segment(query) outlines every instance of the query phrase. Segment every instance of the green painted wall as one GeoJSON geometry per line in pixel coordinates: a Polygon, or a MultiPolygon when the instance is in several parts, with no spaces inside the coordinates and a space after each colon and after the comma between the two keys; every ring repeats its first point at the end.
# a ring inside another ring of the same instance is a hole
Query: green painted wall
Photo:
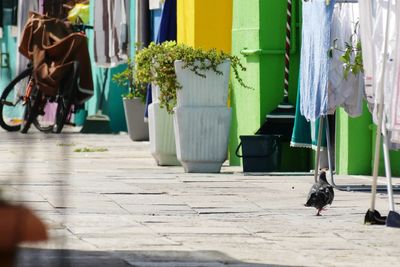
{"type": "MultiPolygon", "coordinates": [[[[244,89],[234,80],[231,98],[233,110],[233,116],[230,143],[230,161],[232,165],[240,165],[240,159],[236,157],[235,151],[238,144],[240,135],[250,135],[255,133],[264,121],[267,114],[277,107],[283,96],[284,74],[284,53],[285,47],[287,2],[278,0],[244,0],[233,0],[232,53],[240,57],[248,70],[241,74],[243,81],[255,89],[244,89]],[[258,51],[252,55],[245,56],[240,52],[245,49],[249,52],[258,51]]],[[[289,94],[290,102],[295,103],[298,82],[300,35],[299,23],[300,14],[299,1],[293,1],[292,30],[292,48],[290,72],[291,72],[289,94]]]]}
{"type": "MultiPolygon", "coordinates": [[[[371,115],[367,108],[366,104],[364,104],[363,116],[356,118],[351,118],[345,113],[343,109],[338,109],[336,117],[337,118],[336,125],[336,170],[338,174],[349,175],[372,175],[376,131],[376,126],[373,124],[371,115]]],[[[400,152],[390,151],[391,167],[393,176],[400,176],[400,152]]],[[[379,171],[379,175],[385,175],[382,148],[381,150],[379,171]]]]}
{"type": "Polygon", "coordinates": [[[372,148],[372,136],[370,128],[372,121],[371,116],[365,104],[364,106],[363,115],[357,118],[350,118],[342,108],[339,108],[336,113],[336,171],[340,174],[363,174],[367,175],[371,174],[371,165],[370,167],[372,148]]]}

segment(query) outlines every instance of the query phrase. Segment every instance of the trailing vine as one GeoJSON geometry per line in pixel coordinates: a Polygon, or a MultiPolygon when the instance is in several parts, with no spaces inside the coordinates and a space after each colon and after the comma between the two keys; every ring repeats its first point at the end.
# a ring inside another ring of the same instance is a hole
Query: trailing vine
{"type": "Polygon", "coordinates": [[[353,33],[348,41],[346,41],[344,47],[340,47],[337,45],[338,39],[334,39],[333,45],[330,49],[328,53],[329,57],[333,59],[333,51],[336,50],[341,52],[342,54],[339,59],[343,64],[343,77],[347,80],[349,74],[357,75],[364,72],[362,49],[361,41],[358,34],[359,26],[359,22],[357,22],[353,33]]]}
{"type": "Polygon", "coordinates": [[[217,51],[216,49],[206,50],[195,48],[182,44],[178,44],[173,41],[168,41],[160,44],[151,43],[148,47],[141,50],[136,54],[135,61],[135,79],[136,83],[152,83],[160,88],[160,103],[162,107],[166,108],[169,113],[172,113],[173,109],[176,105],[176,91],[182,88],[177,80],[175,72],[174,63],[177,59],[184,62],[183,68],[187,68],[199,76],[205,78],[205,71],[212,70],[217,74],[222,76],[222,72],[217,67],[226,60],[230,61],[234,76],[242,87],[249,88],[243,81],[239,75],[239,71],[245,71],[246,69],[241,63],[238,57],[230,55],[221,51],[217,51]]]}

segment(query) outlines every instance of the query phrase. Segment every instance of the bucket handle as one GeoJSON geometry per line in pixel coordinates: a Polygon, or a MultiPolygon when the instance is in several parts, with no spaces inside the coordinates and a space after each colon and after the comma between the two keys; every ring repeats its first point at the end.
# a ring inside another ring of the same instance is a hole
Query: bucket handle
{"type": "MultiPolygon", "coordinates": [[[[274,143],[272,148],[273,148],[271,152],[269,154],[260,156],[252,156],[252,158],[266,158],[264,157],[268,158],[274,154],[278,146],[278,144],[277,140],[274,140],[274,143]]],[[[240,158],[243,158],[243,155],[241,155],[240,156],[239,151],[242,146],[242,142],[240,142],[235,152],[236,156],[240,158]]]]}
{"type": "Polygon", "coordinates": [[[242,145],[242,142],[240,142],[235,152],[236,156],[240,158],[243,158],[243,155],[239,155],[239,151],[242,145]]]}

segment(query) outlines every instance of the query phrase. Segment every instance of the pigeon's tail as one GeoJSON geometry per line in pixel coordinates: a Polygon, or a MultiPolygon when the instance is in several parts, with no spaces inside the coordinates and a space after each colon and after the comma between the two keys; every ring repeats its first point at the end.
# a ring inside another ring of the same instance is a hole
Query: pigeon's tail
{"type": "Polygon", "coordinates": [[[303,205],[306,207],[313,207],[315,202],[315,197],[311,196],[313,197],[310,197],[306,203],[303,205]]]}

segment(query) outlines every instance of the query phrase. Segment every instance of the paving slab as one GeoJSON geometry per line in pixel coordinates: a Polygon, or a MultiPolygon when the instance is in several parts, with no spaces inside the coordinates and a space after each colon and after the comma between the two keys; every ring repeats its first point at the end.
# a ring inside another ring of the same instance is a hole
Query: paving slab
{"type": "MultiPolygon", "coordinates": [[[[243,174],[240,167],[230,167],[225,163],[220,174],[186,174],[181,167],[158,167],[150,154],[148,142],[132,142],[126,134],[96,135],[84,135],[67,128],[67,132],[59,135],[43,134],[33,130],[26,135],[0,131],[0,186],[8,199],[31,208],[47,225],[50,238],[49,242],[36,244],[24,244],[18,256],[20,267],[45,267],[59,266],[63,262],[75,267],[107,266],[112,267],[219,267],[224,266],[243,267],[297,266],[399,266],[400,258],[398,247],[400,240],[400,230],[383,226],[366,226],[362,222],[370,201],[370,194],[366,192],[335,191],[335,199],[332,206],[323,211],[323,216],[317,217],[314,209],[304,207],[305,200],[314,179],[311,174],[243,174]],[[86,147],[107,148],[104,152],[73,152],[78,148],[86,147]]],[[[336,181],[341,184],[370,185],[370,176],[338,176],[336,181]]],[[[387,194],[379,193],[377,200],[377,208],[383,215],[388,213],[387,194]]],[[[396,194],[396,208],[400,208],[400,197],[396,194]]],[[[385,179],[381,176],[378,184],[385,184],[385,179]]],[[[400,179],[394,178],[395,184],[400,186],[400,179]]]]}

